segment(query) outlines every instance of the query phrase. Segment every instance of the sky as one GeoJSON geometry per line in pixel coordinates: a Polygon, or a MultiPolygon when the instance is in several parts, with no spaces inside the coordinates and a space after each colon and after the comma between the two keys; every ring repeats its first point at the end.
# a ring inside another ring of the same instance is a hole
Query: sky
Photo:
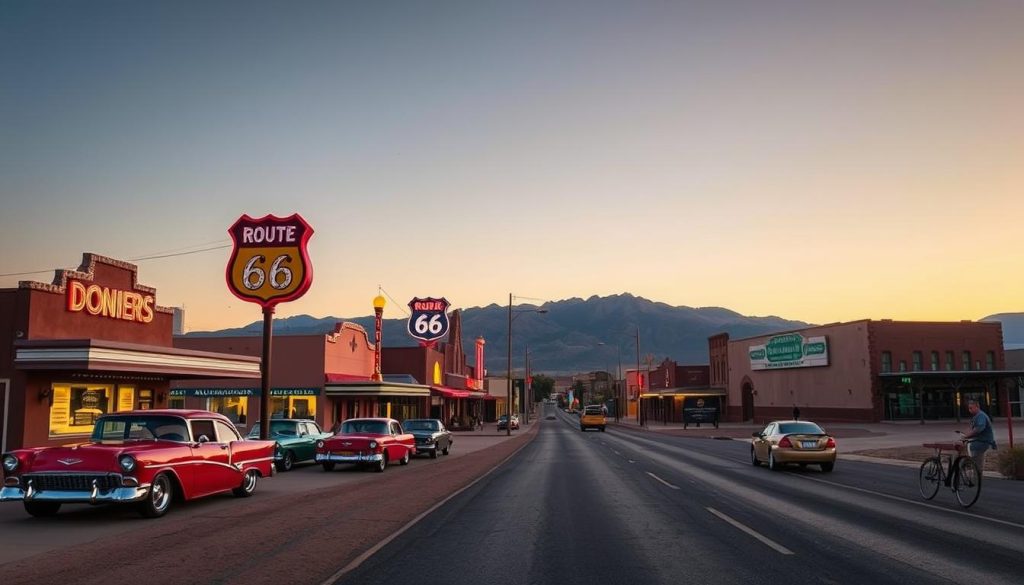
{"type": "Polygon", "coordinates": [[[391,298],[384,317],[401,318],[411,297],[445,296],[457,307],[568,298],[627,292],[672,305],[725,307],[749,315],[774,315],[817,323],[869,318],[924,320],[978,319],[993,313],[1024,311],[1021,219],[1024,215],[1024,2],[938,0],[778,1],[257,2],[1,1],[0,12],[0,287],[53,279],[53,268],[78,266],[83,251],[124,259],[181,254],[138,261],[140,282],[156,288],[158,305],[184,306],[190,331],[238,326],[260,319],[260,307],[234,298],[224,281],[231,225],[240,215],[301,214],[312,226],[313,285],[303,298],[278,306],[277,315],[356,316],[369,315],[380,285],[391,298]]]}

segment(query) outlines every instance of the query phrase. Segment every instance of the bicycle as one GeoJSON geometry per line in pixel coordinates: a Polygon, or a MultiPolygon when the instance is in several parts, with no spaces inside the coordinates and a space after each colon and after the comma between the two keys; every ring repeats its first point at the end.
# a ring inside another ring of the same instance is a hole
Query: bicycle
{"type": "Polygon", "coordinates": [[[925,460],[920,467],[919,476],[920,493],[925,500],[930,500],[935,497],[941,484],[951,489],[954,493],[958,502],[962,507],[967,508],[974,504],[980,495],[982,474],[971,457],[964,453],[968,442],[960,431],[955,431],[962,436],[960,442],[947,444],[941,443],[927,443],[922,446],[935,449],[935,455],[925,460]],[[957,451],[955,459],[952,454],[943,454],[943,451],[957,451]]]}

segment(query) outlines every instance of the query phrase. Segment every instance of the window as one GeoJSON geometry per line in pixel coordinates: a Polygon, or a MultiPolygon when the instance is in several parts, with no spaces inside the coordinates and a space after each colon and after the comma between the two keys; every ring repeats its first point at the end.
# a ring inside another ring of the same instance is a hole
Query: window
{"type": "Polygon", "coordinates": [[[900,360],[899,363],[899,372],[906,372],[907,370],[907,365],[905,360],[900,360]]]}
{"type": "Polygon", "coordinates": [[[986,370],[995,370],[995,355],[993,351],[987,351],[986,354],[986,370]]]}
{"type": "Polygon", "coordinates": [[[923,356],[921,351],[914,351],[912,355],[912,367],[913,371],[921,371],[922,367],[923,356]]]}
{"type": "Polygon", "coordinates": [[[883,351],[881,355],[881,373],[888,373],[892,371],[892,357],[891,352],[887,351],[883,351]]]}
{"type": "Polygon", "coordinates": [[[235,428],[221,421],[214,421],[218,434],[219,442],[224,443],[229,443],[235,441],[240,440],[240,436],[235,428]]]}
{"type": "Polygon", "coordinates": [[[273,418],[306,419],[313,419],[316,412],[316,396],[290,396],[271,396],[271,412],[273,418]]]}
{"type": "Polygon", "coordinates": [[[168,402],[168,408],[173,409],[185,409],[185,396],[170,396],[168,402]]]}
{"type": "Polygon", "coordinates": [[[962,368],[965,372],[971,370],[971,351],[962,351],[962,368]]]}
{"type": "Polygon", "coordinates": [[[101,415],[111,412],[114,406],[114,386],[101,384],[77,384],[57,383],[52,385],[49,391],[49,397],[51,401],[49,423],[49,436],[90,434],[97,418],[101,415]]]}
{"type": "Polygon", "coordinates": [[[935,351],[931,351],[931,371],[937,371],[939,368],[939,352],[935,351]]]}
{"type": "Polygon", "coordinates": [[[117,393],[118,397],[117,406],[117,412],[128,411],[135,409],[135,390],[134,386],[126,385],[119,385],[117,393]]]}
{"type": "Polygon", "coordinates": [[[243,425],[246,424],[247,414],[247,407],[248,397],[241,397],[234,396],[230,397],[217,397],[209,398],[207,404],[207,410],[221,414],[225,416],[234,423],[243,425]]]}
{"type": "Polygon", "coordinates": [[[205,436],[210,441],[216,441],[215,428],[212,420],[192,420],[191,423],[193,439],[198,442],[201,436],[205,436]]]}

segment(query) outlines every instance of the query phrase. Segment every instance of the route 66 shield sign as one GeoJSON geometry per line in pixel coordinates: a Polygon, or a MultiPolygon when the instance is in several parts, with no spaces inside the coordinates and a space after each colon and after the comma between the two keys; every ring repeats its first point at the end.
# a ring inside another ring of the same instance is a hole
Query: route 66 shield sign
{"type": "Polygon", "coordinates": [[[444,298],[428,298],[414,298],[408,304],[411,310],[411,314],[407,327],[409,334],[424,345],[432,345],[438,340],[446,336],[449,330],[449,319],[447,313],[450,303],[444,298]]]}
{"type": "Polygon", "coordinates": [[[226,270],[226,278],[229,289],[240,299],[259,304],[265,309],[272,308],[278,303],[291,301],[300,297],[309,289],[312,279],[312,265],[308,256],[307,245],[314,229],[297,213],[284,218],[269,215],[256,219],[246,215],[241,216],[228,230],[234,245],[226,270]]]}

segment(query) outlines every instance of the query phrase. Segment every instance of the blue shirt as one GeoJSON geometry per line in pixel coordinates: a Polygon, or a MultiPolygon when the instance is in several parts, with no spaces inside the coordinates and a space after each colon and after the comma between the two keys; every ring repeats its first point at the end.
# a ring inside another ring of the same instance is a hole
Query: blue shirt
{"type": "Polygon", "coordinates": [[[994,433],[990,419],[984,411],[979,410],[975,416],[971,419],[970,427],[973,434],[971,438],[986,443],[995,448],[994,433]]]}

